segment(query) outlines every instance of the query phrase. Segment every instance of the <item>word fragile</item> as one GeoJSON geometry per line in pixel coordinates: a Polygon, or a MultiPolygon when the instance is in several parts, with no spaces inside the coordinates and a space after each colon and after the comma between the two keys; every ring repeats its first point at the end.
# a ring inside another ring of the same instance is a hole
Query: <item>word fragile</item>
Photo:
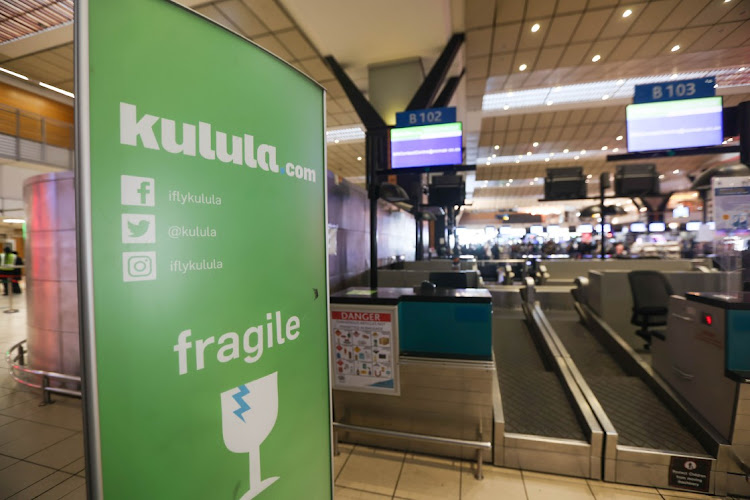
{"type": "Polygon", "coordinates": [[[180,375],[186,374],[189,370],[188,350],[195,349],[195,370],[202,370],[205,366],[205,359],[210,346],[215,344],[217,349],[215,355],[218,363],[225,363],[241,357],[241,350],[246,356],[242,359],[248,364],[254,363],[260,360],[265,348],[272,348],[276,345],[282,345],[287,341],[292,341],[298,338],[300,334],[300,319],[296,316],[289,317],[285,323],[285,328],[282,327],[282,319],[280,310],[274,313],[266,313],[267,323],[248,328],[241,337],[237,332],[228,332],[220,336],[217,343],[215,336],[211,336],[205,339],[196,339],[194,343],[188,340],[193,333],[190,329],[182,331],[178,336],[177,342],[173,349],[178,355],[178,370],[180,375]]]}

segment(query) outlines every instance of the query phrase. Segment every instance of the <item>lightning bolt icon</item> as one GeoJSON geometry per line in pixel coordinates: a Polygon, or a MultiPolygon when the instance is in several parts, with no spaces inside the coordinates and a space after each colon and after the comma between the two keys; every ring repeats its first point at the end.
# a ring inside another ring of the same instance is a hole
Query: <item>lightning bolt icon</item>
{"type": "Polygon", "coordinates": [[[238,387],[238,392],[231,396],[238,403],[238,408],[233,413],[244,422],[245,422],[243,415],[246,412],[250,410],[250,406],[247,404],[243,398],[250,393],[249,389],[244,385],[238,387]]]}

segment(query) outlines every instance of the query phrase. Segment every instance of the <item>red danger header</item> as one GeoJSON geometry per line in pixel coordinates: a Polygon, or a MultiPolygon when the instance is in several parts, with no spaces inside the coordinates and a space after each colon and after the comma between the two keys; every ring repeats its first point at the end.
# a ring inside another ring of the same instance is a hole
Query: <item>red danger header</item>
{"type": "Polygon", "coordinates": [[[376,322],[391,322],[391,314],[386,313],[366,312],[342,311],[332,311],[332,319],[337,320],[365,321],[376,322]]]}

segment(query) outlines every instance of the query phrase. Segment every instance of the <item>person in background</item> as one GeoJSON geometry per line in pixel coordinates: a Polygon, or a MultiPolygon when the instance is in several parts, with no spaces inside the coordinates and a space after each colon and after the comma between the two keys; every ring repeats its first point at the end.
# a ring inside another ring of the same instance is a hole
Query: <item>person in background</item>
{"type": "Polygon", "coordinates": [[[13,252],[10,246],[5,246],[3,254],[0,257],[0,273],[6,277],[2,278],[4,291],[3,295],[8,295],[8,280],[12,281],[12,285],[13,293],[17,294],[21,293],[19,282],[21,272],[20,268],[15,267],[22,265],[22,261],[15,252],[13,252]]]}

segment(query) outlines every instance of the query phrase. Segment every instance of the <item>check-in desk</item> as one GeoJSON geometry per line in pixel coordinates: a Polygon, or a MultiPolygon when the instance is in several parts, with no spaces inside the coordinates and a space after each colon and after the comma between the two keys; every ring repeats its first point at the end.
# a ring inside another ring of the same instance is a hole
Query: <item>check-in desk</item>
{"type": "MultiPolygon", "coordinates": [[[[408,288],[351,288],[331,296],[331,338],[334,421],[341,424],[432,437],[490,443],[493,439],[493,390],[497,390],[496,374],[492,357],[491,294],[485,289],[437,289],[430,291],[408,288]]],[[[337,436],[343,441],[467,459],[477,458],[477,448],[415,438],[386,436],[340,429],[337,436]]],[[[483,460],[491,461],[491,450],[482,450],[483,460]]]]}
{"type": "Polygon", "coordinates": [[[665,341],[655,340],[652,345],[654,368],[690,406],[696,410],[728,443],[727,449],[718,456],[717,473],[726,472],[727,490],[735,494],[750,495],[750,483],[745,482],[746,466],[750,464],[750,293],[731,296],[714,293],[688,293],[684,296],[673,296],[670,300],[667,332],[665,341]]]}

